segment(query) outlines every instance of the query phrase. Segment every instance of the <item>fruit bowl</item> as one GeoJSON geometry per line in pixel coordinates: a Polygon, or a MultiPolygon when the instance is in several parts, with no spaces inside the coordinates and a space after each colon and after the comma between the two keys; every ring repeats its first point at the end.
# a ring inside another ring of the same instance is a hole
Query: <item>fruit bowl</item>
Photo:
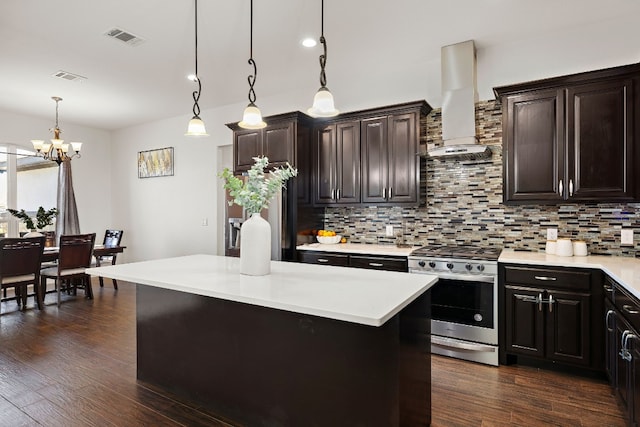
{"type": "Polygon", "coordinates": [[[341,239],[341,235],[337,235],[335,236],[316,236],[317,239],[319,243],[324,244],[335,244],[339,243],[341,239]]]}

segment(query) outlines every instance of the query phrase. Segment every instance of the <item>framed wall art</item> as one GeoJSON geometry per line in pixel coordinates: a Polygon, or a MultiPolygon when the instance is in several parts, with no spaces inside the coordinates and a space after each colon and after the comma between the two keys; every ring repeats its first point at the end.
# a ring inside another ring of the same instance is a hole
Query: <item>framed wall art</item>
{"type": "Polygon", "coordinates": [[[174,176],[174,147],[167,147],[165,148],[143,151],[138,152],[138,178],[146,178],[168,176],[174,176]]]}

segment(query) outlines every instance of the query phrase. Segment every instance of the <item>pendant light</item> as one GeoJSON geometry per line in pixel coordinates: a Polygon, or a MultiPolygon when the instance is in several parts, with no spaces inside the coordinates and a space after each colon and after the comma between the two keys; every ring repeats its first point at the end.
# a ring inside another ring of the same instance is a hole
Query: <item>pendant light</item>
{"type": "Polygon", "coordinates": [[[252,75],[248,75],[249,91],[248,95],[249,103],[244,112],[242,121],[238,122],[239,127],[247,129],[260,129],[266,127],[266,123],[262,119],[261,112],[255,103],[256,99],[254,88],[255,81],[257,77],[257,67],[253,57],[252,44],[253,22],[253,0],[251,0],[250,9],[250,57],[248,61],[249,65],[252,65],[254,70],[252,75]]]}
{"type": "Polygon", "coordinates": [[[189,136],[209,136],[207,135],[204,123],[199,116],[200,110],[198,103],[201,93],[201,82],[198,75],[198,0],[195,0],[195,73],[187,78],[198,84],[198,89],[192,93],[193,101],[194,99],[193,112],[194,115],[189,122],[187,131],[184,135],[189,136]]]}
{"type": "Polygon", "coordinates": [[[321,86],[314,97],[313,106],[306,111],[313,117],[332,117],[338,115],[339,111],[335,108],[333,96],[326,86],[326,77],[325,70],[327,55],[327,47],[326,40],[324,36],[324,0],[321,0],[321,33],[320,42],[323,46],[324,53],[319,58],[321,70],[320,75],[320,82],[321,86]]]}

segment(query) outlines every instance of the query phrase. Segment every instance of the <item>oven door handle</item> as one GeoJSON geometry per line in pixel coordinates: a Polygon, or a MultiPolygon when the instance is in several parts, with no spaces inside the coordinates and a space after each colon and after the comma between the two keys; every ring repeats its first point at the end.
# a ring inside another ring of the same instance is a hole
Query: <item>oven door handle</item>
{"type": "Polygon", "coordinates": [[[468,342],[464,342],[441,337],[431,335],[431,344],[441,347],[447,348],[451,348],[459,350],[465,350],[479,352],[495,352],[496,348],[493,346],[483,344],[468,342]]]}
{"type": "Polygon", "coordinates": [[[449,279],[463,281],[477,282],[490,283],[494,283],[496,279],[496,276],[488,275],[463,274],[459,274],[439,273],[441,272],[435,273],[431,273],[427,272],[426,274],[433,274],[440,278],[445,279],[449,279]]]}

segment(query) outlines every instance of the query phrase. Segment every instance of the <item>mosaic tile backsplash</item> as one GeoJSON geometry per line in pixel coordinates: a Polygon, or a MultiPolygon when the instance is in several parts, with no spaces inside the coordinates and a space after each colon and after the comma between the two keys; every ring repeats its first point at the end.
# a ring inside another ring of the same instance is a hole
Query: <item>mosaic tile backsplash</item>
{"type": "MultiPolygon", "coordinates": [[[[506,248],[544,251],[547,228],[558,228],[558,236],[587,241],[589,253],[636,257],[640,258],[640,203],[628,204],[593,204],[535,205],[510,206],[502,204],[502,130],[500,105],[493,101],[481,101],[476,106],[476,130],[480,143],[490,146],[493,155],[489,159],[468,161],[428,159],[425,163],[427,180],[427,205],[418,208],[384,207],[327,208],[325,215],[325,228],[335,230],[354,243],[375,243],[382,244],[407,243],[412,245],[447,244],[497,245],[506,248]],[[620,246],[620,228],[634,228],[634,246],[620,246]],[[396,237],[385,237],[385,225],[393,225],[396,237]]],[[[441,144],[441,110],[431,112],[421,123],[421,143],[441,144]]]]}

